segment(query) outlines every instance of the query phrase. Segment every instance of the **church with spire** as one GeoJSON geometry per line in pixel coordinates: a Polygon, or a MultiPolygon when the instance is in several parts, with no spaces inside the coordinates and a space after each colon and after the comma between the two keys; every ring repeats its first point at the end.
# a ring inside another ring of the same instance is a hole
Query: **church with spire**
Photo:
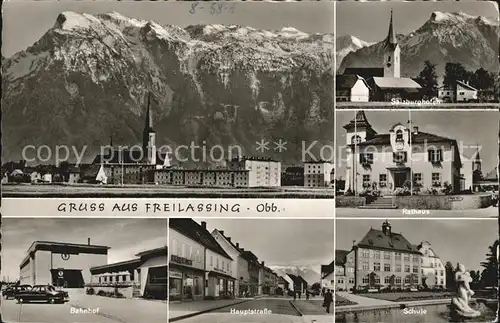
{"type": "MultiPolygon", "coordinates": [[[[394,25],[393,16],[393,11],[391,10],[390,15],[388,33],[385,39],[381,45],[382,59],[379,66],[363,67],[348,66],[341,75],[336,78],[344,79],[361,80],[366,84],[369,97],[369,101],[386,102],[390,102],[394,100],[417,100],[422,98],[421,87],[416,81],[409,77],[405,76],[401,77],[401,50],[394,25]]],[[[343,89],[337,89],[337,93],[342,92],[343,94],[347,90],[354,90],[354,86],[361,86],[362,84],[356,81],[357,85],[353,82],[348,83],[343,89]]],[[[347,96],[342,95],[343,99],[347,96]]],[[[347,101],[356,101],[347,99],[347,101]]],[[[371,46],[379,46],[378,44],[371,46]]]]}
{"type": "Polygon", "coordinates": [[[105,179],[100,181],[109,184],[142,184],[147,183],[151,172],[157,169],[162,169],[170,167],[169,159],[167,154],[161,154],[157,151],[156,144],[156,134],[153,127],[153,115],[151,109],[151,93],[148,93],[147,104],[145,114],[145,122],[142,135],[142,146],[134,144],[118,147],[113,145],[113,138],[111,137],[109,146],[103,147],[103,153],[96,156],[93,162],[96,168],[100,168],[101,179],[105,173],[105,179]]]}

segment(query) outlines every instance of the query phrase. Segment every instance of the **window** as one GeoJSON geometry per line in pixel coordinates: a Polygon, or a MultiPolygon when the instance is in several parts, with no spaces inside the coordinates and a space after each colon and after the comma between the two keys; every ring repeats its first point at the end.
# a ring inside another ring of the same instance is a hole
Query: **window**
{"type": "Polygon", "coordinates": [[[393,155],[393,162],[396,163],[403,163],[407,162],[407,152],[394,152],[393,155]]]}
{"type": "Polygon", "coordinates": [[[365,165],[369,164],[373,164],[373,153],[361,153],[360,156],[360,164],[365,165]]]}
{"type": "Polygon", "coordinates": [[[211,255],[210,258],[210,266],[213,266],[213,255],[211,255]]]}
{"type": "Polygon", "coordinates": [[[404,257],[404,261],[410,261],[410,255],[409,254],[405,254],[404,257]]]}
{"type": "Polygon", "coordinates": [[[418,273],[418,267],[414,266],[413,267],[413,271],[412,269],[413,273],[418,273]]]}
{"type": "Polygon", "coordinates": [[[422,183],[423,181],[423,177],[422,173],[414,173],[413,176],[414,182],[417,183],[422,183]]]}
{"type": "Polygon", "coordinates": [[[384,270],[385,272],[389,272],[391,271],[391,267],[389,263],[385,263],[384,266],[384,270]]]}
{"type": "Polygon", "coordinates": [[[432,163],[438,163],[443,161],[442,154],[442,150],[440,149],[429,149],[428,152],[428,161],[432,163]]]}
{"type": "Polygon", "coordinates": [[[365,258],[369,258],[370,254],[369,250],[363,250],[362,253],[362,257],[365,258]]]}
{"type": "Polygon", "coordinates": [[[408,276],[406,276],[404,281],[405,283],[406,284],[410,284],[410,277],[408,276]]]}
{"type": "Polygon", "coordinates": [[[384,283],[386,284],[390,284],[391,282],[391,277],[390,276],[386,276],[385,278],[384,276],[384,283]]]}
{"type": "Polygon", "coordinates": [[[151,284],[167,284],[167,266],[161,266],[159,267],[153,267],[149,268],[148,273],[149,278],[148,282],[151,284]]]}
{"type": "Polygon", "coordinates": [[[349,284],[354,284],[355,282],[354,278],[349,278],[349,284]]]}
{"type": "Polygon", "coordinates": [[[361,137],[356,135],[357,136],[353,136],[351,139],[351,144],[357,144],[361,143],[361,137]]]}
{"type": "Polygon", "coordinates": [[[389,251],[385,251],[384,254],[384,259],[389,260],[391,259],[391,253],[389,251]]]}
{"type": "Polygon", "coordinates": [[[439,173],[432,173],[432,186],[441,186],[441,174],[439,173]]]}
{"type": "Polygon", "coordinates": [[[373,270],[376,271],[380,271],[380,264],[379,262],[375,262],[374,265],[373,270]]]}
{"type": "Polygon", "coordinates": [[[380,251],[374,251],[374,258],[376,259],[380,259],[380,251]]]}
{"type": "Polygon", "coordinates": [[[459,92],[459,95],[465,95],[465,92],[459,92]]]}
{"type": "Polygon", "coordinates": [[[419,260],[418,256],[414,255],[413,258],[413,263],[418,263],[419,261],[419,260]]]}
{"type": "Polygon", "coordinates": [[[399,276],[397,277],[396,277],[395,281],[397,285],[401,285],[402,280],[400,276],[399,276]]]}
{"type": "Polygon", "coordinates": [[[369,270],[369,263],[366,261],[365,260],[362,264],[362,269],[365,271],[369,270]]]}
{"type": "Polygon", "coordinates": [[[378,276],[376,276],[374,280],[375,284],[380,284],[380,277],[378,276]]]}
{"type": "Polygon", "coordinates": [[[401,260],[401,253],[397,252],[395,254],[395,259],[397,260],[401,260]]]}
{"type": "Polygon", "coordinates": [[[405,265],[404,268],[405,272],[409,273],[410,271],[410,265],[405,265]]]}
{"type": "Polygon", "coordinates": [[[403,141],[403,131],[400,129],[396,131],[396,141],[398,142],[403,141]]]}
{"type": "Polygon", "coordinates": [[[387,185],[387,174],[379,174],[379,186],[382,187],[386,187],[387,185]]]}
{"type": "Polygon", "coordinates": [[[362,278],[363,285],[364,284],[369,284],[369,277],[365,276],[362,278]]]}
{"type": "Polygon", "coordinates": [[[371,185],[371,181],[370,176],[368,173],[367,175],[363,175],[363,187],[370,187],[371,185]]]}
{"type": "Polygon", "coordinates": [[[391,56],[388,56],[387,62],[390,63],[391,61],[391,56]]]}
{"type": "Polygon", "coordinates": [[[400,264],[396,264],[395,271],[397,272],[401,272],[401,265],[400,264]]]}

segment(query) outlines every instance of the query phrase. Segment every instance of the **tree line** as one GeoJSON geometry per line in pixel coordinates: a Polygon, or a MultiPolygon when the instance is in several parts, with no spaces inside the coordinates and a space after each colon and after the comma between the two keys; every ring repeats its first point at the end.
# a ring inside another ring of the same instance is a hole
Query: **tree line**
{"type": "MultiPolygon", "coordinates": [[[[499,100],[500,82],[500,78],[498,74],[489,72],[483,68],[480,68],[474,71],[469,71],[460,63],[446,63],[445,68],[445,72],[443,80],[443,86],[446,88],[455,89],[457,81],[461,81],[466,83],[478,90],[478,100],[481,101],[499,100]]],[[[415,81],[421,85],[424,96],[428,98],[436,97],[438,92],[438,77],[436,71],[436,65],[427,60],[424,63],[424,67],[418,76],[415,81]]]]}

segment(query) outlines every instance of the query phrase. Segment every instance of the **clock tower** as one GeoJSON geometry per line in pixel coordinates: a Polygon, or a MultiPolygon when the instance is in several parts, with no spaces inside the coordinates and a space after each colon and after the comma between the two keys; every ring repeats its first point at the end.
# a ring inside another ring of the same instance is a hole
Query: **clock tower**
{"type": "Polygon", "coordinates": [[[384,46],[383,65],[384,63],[384,77],[399,78],[400,76],[400,48],[397,39],[395,31],[393,25],[393,13],[391,9],[390,21],[388,35],[385,41],[384,46]]]}

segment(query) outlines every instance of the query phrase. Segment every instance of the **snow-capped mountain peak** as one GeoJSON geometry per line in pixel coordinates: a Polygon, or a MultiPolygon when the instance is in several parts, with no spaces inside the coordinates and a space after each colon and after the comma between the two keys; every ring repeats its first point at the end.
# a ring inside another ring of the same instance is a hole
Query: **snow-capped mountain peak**
{"type": "Polygon", "coordinates": [[[354,52],[362,48],[367,47],[372,45],[372,43],[367,42],[360,39],[354,36],[350,35],[346,35],[337,37],[336,42],[337,62],[337,66],[339,66],[344,57],[348,55],[349,53],[354,52]]]}
{"type": "Polygon", "coordinates": [[[431,15],[429,21],[435,23],[467,23],[473,21],[479,22],[485,24],[494,26],[495,24],[494,22],[484,17],[480,16],[475,16],[462,12],[448,12],[434,11],[431,15]]]}

